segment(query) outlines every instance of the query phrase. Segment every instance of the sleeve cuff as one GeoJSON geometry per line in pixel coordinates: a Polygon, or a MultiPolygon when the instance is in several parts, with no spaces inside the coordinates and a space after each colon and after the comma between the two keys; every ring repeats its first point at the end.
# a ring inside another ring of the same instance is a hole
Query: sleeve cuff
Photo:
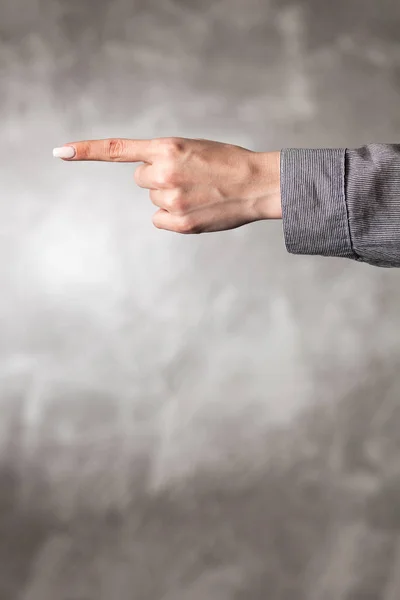
{"type": "Polygon", "coordinates": [[[349,223],[355,252],[361,257],[363,262],[382,267],[400,267],[400,144],[371,144],[354,150],[346,149],[346,200],[349,212],[349,223]]]}
{"type": "Polygon", "coordinates": [[[281,192],[283,227],[286,249],[293,254],[307,254],[358,259],[352,247],[345,193],[345,149],[282,149],[281,154],[281,192]]]}

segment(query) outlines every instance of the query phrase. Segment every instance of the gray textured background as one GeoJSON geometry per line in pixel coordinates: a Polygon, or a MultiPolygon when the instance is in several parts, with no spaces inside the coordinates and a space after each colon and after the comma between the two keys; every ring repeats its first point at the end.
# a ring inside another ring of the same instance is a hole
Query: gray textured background
{"type": "Polygon", "coordinates": [[[153,229],[147,193],[135,187],[130,165],[66,164],[51,158],[52,147],[78,138],[179,136],[212,138],[264,151],[289,146],[354,146],[369,142],[400,141],[400,3],[388,0],[95,0],[2,0],[0,7],[0,282],[0,401],[0,600],[397,600],[400,596],[400,398],[399,273],[394,270],[381,270],[349,261],[289,256],[284,249],[281,223],[260,223],[222,234],[183,237],[153,229]]]}

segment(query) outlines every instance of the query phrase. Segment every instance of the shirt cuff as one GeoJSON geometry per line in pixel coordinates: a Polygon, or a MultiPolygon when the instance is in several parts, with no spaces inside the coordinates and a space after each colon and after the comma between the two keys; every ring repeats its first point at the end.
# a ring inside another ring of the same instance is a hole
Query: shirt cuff
{"type": "Polygon", "coordinates": [[[346,149],[346,200],[349,212],[349,223],[354,250],[363,262],[382,267],[400,267],[400,144],[372,144],[356,149],[346,149]]]}
{"type": "Polygon", "coordinates": [[[281,150],[281,192],[283,227],[286,249],[293,254],[303,254],[350,258],[354,259],[358,258],[353,250],[349,226],[349,221],[345,195],[345,149],[288,149],[281,150]]]}

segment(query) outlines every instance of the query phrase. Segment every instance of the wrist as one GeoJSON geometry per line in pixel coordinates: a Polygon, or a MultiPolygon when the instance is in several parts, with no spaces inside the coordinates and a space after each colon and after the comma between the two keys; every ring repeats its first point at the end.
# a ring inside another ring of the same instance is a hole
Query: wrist
{"type": "Polygon", "coordinates": [[[257,220],[278,219],[282,218],[281,196],[280,181],[280,162],[281,154],[279,150],[275,152],[257,152],[253,153],[252,183],[253,191],[252,195],[254,203],[254,207],[257,220]]]}

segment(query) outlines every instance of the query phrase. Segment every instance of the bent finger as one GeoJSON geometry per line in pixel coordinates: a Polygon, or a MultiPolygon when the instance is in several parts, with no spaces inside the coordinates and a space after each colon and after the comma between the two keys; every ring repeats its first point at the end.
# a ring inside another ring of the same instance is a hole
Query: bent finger
{"type": "Polygon", "coordinates": [[[155,189],[151,189],[150,192],[149,196],[151,201],[153,205],[159,208],[166,210],[165,205],[164,192],[160,190],[155,189]]]}
{"type": "Polygon", "coordinates": [[[134,178],[135,182],[138,186],[142,188],[151,190],[156,188],[155,180],[152,166],[147,164],[140,164],[136,169],[134,173],[134,178]]]}
{"type": "Polygon", "coordinates": [[[182,216],[174,215],[163,209],[159,209],[153,216],[152,220],[155,227],[166,230],[182,234],[189,234],[200,233],[201,230],[190,215],[188,216],[182,216]]]}

